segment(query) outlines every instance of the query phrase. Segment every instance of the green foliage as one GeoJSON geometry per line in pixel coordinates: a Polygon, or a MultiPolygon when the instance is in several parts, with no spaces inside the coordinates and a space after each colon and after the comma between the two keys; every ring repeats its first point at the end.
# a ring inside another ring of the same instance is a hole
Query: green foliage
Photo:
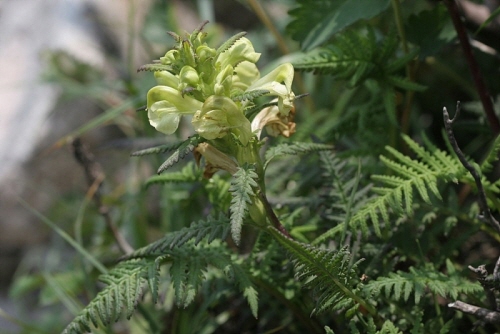
{"type": "Polygon", "coordinates": [[[173,172],[160,175],[156,175],[151,177],[146,181],[145,186],[148,187],[154,184],[160,184],[174,182],[193,182],[201,180],[201,174],[200,170],[195,167],[194,163],[191,162],[185,166],[178,172],[173,172]]]}
{"type": "Polygon", "coordinates": [[[207,217],[206,220],[201,220],[197,222],[193,222],[189,227],[185,227],[180,230],[168,234],[164,237],[142,248],[135,251],[131,254],[125,257],[125,259],[146,257],[153,256],[160,256],[167,251],[183,245],[189,241],[194,239],[194,245],[198,245],[203,239],[208,237],[207,243],[209,244],[218,239],[224,239],[227,237],[230,227],[229,220],[230,219],[221,214],[217,217],[207,217]]]}
{"type": "Polygon", "coordinates": [[[168,151],[172,150],[174,151],[172,155],[159,167],[157,173],[160,174],[172,166],[189,153],[194,150],[196,146],[204,141],[204,139],[196,135],[195,135],[180,143],[176,146],[172,146],[172,148],[168,151]]]}
{"type": "Polygon", "coordinates": [[[105,326],[118,320],[123,313],[129,320],[132,315],[142,294],[145,287],[148,283],[149,266],[156,265],[154,261],[149,261],[144,259],[128,261],[120,264],[107,274],[102,276],[101,280],[109,285],[97,295],[93,300],[66,328],[62,333],[65,334],[91,332],[91,324],[97,328],[101,324],[105,326]]]}
{"type": "Polygon", "coordinates": [[[372,175],[372,180],[383,184],[383,186],[373,187],[371,191],[377,194],[356,211],[349,221],[340,224],[326,232],[315,241],[320,242],[333,236],[341,231],[343,224],[347,224],[354,229],[361,229],[365,235],[369,235],[368,222],[372,222],[376,235],[381,235],[380,221],[390,225],[390,210],[399,215],[411,216],[413,212],[414,197],[413,192],[415,188],[424,202],[431,204],[431,199],[429,195],[429,190],[436,198],[441,198],[438,188],[438,180],[455,181],[464,176],[465,170],[458,160],[442,151],[431,147],[430,153],[407,136],[402,136],[406,143],[417,155],[420,160],[416,160],[404,155],[390,147],[385,148],[394,156],[395,161],[384,156],[380,157],[381,161],[397,175],[372,175]]]}
{"type": "Polygon", "coordinates": [[[320,249],[306,244],[299,243],[285,236],[273,228],[267,229],[285,249],[291,254],[296,271],[296,277],[300,280],[304,282],[306,287],[313,289],[317,298],[317,302],[313,313],[319,313],[328,310],[340,310],[353,306],[353,303],[358,303],[368,308],[368,306],[352,291],[356,282],[356,264],[351,264],[349,252],[344,248],[336,252],[324,249],[320,249]]]}
{"type": "Polygon", "coordinates": [[[249,205],[252,204],[252,199],[255,195],[254,188],[258,187],[256,180],[258,177],[253,166],[247,165],[239,168],[233,176],[229,190],[232,195],[230,210],[231,214],[231,235],[234,242],[239,246],[241,239],[241,230],[249,205]]]}
{"type": "Polygon", "coordinates": [[[279,144],[267,150],[265,154],[265,160],[264,168],[266,168],[270,161],[277,157],[285,155],[293,155],[310,152],[316,152],[321,151],[332,150],[333,146],[329,145],[313,143],[296,142],[291,144],[285,143],[279,144]]]}
{"type": "Polygon", "coordinates": [[[376,79],[382,85],[386,85],[407,90],[421,90],[425,88],[400,76],[399,71],[418,54],[417,50],[390,61],[397,49],[398,41],[396,35],[390,35],[382,41],[378,41],[372,29],[367,29],[366,34],[349,30],[342,34],[337,35],[334,42],[323,48],[316,49],[302,58],[294,61],[294,68],[305,71],[313,71],[318,74],[328,74],[340,79],[348,80],[350,86],[354,87],[369,79],[376,79]]]}
{"type": "Polygon", "coordinates": [[[448,276],[442,273],[438,272],[432,267],[426,267],[419,269],[410,267],[408,272],[402,272],[390,273],[388,277],[380,277],[373,281],[370,281],[365,287],[365,291],[376,296],[385,292],[385,297],[397,300],[403,299],[406,303],[413,292],[414,294],[414,301],[417,305],[421,300],[422,296],[428,291],[445,298],[449,297],[456,300],[460,294],[470,294],[482,291],[482,287],[477,282],[473,283],[462,277],[455,271],[451,262],[447,260],[448,276]]]}
{"type": "Polygon", "coordinates": [[[286,27],[293,38],[300,41],[304,50],[309,50],[320,45],[340,31],[361,20],[370,19],[386,9],[389,4],[389,0],[376,0],[365,3],[353,0],[345,0],[332,2],[327,0],[318,0],[312,1],[298,0],[298,7],[288,12],[295,19],[286,27]]]}

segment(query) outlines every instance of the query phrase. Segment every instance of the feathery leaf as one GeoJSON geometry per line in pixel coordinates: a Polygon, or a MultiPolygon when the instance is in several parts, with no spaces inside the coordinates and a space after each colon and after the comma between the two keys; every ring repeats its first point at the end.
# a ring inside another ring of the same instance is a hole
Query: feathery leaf
{"type": "Polygon", "coordinates": [[[236,245],[240,245],[241,235],[241,231],[244,219],[248,210],[248,205],[252,204],[252,199],[255,195],[254,188],[259,187],[255,180],[258,178],[253,166],[246,165],[237,169],[239,170],[232,177],[230,191],[232,195],[230,210],[231,216],[231,236],[236,245]]]}
{"type": "Polygon", "coordinates": [[[312,143],[297,142],[293,143],[283,143],[276,146],[272,147],[266,151],[265,155],[265,159],[264,170],[271,160],[277,157],[284,155],[296,155],[302,153],[333,150],[333,146],[324,144],[312,143]]]}

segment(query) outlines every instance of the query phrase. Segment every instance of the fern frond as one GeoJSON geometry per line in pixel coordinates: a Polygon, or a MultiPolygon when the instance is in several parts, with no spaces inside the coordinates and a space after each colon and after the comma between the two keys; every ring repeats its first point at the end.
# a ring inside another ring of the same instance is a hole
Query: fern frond
{"type": "Polygon", "coordinates": [[[404,56],[393,59],[398,46],[398,40],[396,34],[391,34],[379,43],[373,29],[367,29],[366,34],[350,30],[337,35],[335,39],[329,46],[318,49],[306,54],[301,59],[294,61],[294,66],[297,70],[308,71],[313,71],[314,73],[331,75],[339,79],[347,80],[352,88],[358,86],[368,79],[374,79],[392,88],[420,91],[426,87],[399,76],[397,72],[418,54],[418,50],[414,50],[404,56]]]}
{"type": "Polygon", "coordinates": [[[493,168],[493,163],[497,161],[498,161],[498,156],[500,149],[500,136],[497,136],[490,149],[486,158],[482,163],[480,167],[481,167],[481,172],[484,173],[490,172],[493,168]]]}
{"type": "MultiPolygon", "coordinates": [[[[352,167],[346,167],[347,161],[337,158],[333,152],[327,151],[320,153],[321,166],[324,171],[322,175],[328,188],[328,191],[324,205],[327,208],[325,212],[325,218],[336,223],[349,222],[354,213],[363,205],[367,198],[367,193],[371,186],[366,186],[358,190],[359,182],[361,177],[359,168],[355,175],[352,167]]],[[[347,225],[343,225],[343,237],[345,237],[346,230],[347,225]]],[[[316,244],[315,240],[312,244],[316,244]]]]}
{"type": "MultiPolygon", "coordinates": [[[[159,154],[169,152],[178,149],[182,144],[186,142],[187,141],[180,141],[172,144],[162,145],[145,149],[131,153],[131,156],[140,156],[152,154],[159,154]]],[[[201,143],[202,138],[199,138],[198,134],[193,136],[188,138],[188,142],[190,140],[200,140],[200,142],[197,143],[201,143]]]]}
{"type": "Polygon", "coordinates": [[[256,318],[258,317],[258,293],[251,281],[250,274],[246,271],[242,265],[242,261],[235,258],[233,258],[233,262],[228,273],[229,278],[233,280],[234,279],[243,293],[243,296],[246,298],[251,310],[253,316],[256,318]]]}
{"type": "MultiPolygon", "coordinates": [[[[368,232],[368,220],[372,223],[376,234],[380,236],[380,220],[386,224],[390,224],[389,217],[390,210],[400,215],[404,214],[411,215],[413,211],[413,190],[416,189],[422,199],[427,203],[431,202],[429,191],[437,198],[441,198],[438,186],[438,180],[452,181],[461,177],[465,174],[465,169],[457,159],[436,148],[429,152],[415,142],[409,137],[404,134],[403,138],[410,148],[417,153],[421,160],[415,160],[402,154],[391,147],[386,147],[387,151],[393,155],[393,159],[381,156],[381,161],[399,175],[373,175],[371,179],[384,185],[371,188],[378,196],[374,197],[356,212],[348,223],[353,228],[360,228],[366,236],[368,232]]],[[[343,230],[340,226],[336,226],[315,239],[315,243],[320,243],[343,230]]]]}
{"type": "Polygon", "coordinates": [[[232,177],[230,191],[232,195],[230,210],[231,216],[230,221],[232,238],[236,245],[239,245],[241,237],[241,231],[244,219],[248,209],[248,205],[252,203],[252,199],[255,195],[253,188],[259,187],[256,181],[258,177],[253,166],[245,165],[245,166],[238,168],[238,170],[232,177]]]}
{"type": "MultiPolygon", "coordinates": [[[[408,272],[399,271],[396,273],[390,273],[388,277],[379,277],[377,280],[371,281],[365,285],[365,291],[374,295],[378,295],[384,292],[386,297],[398,300],[403,299],[406,303],[413,292],[414,294],[414,302],[418,305],[426,289],[445,298],[450,297],[457,300],[458,295],[462,293],[467,294],[476,293],[482,291],[481,285],[476,282],[471,282],[455,273],[452,273],[450,277],[431,268],[417,269],[411,266],[408,272]]],[[[447,259],[448,265],[452,263],[447,259]]]]}
{"type": "Polygon", "coordinates": [[[264,170],[271,160],[277,157],[284,155],[296,155],[302,153],[314,152],[323,151],[333,150],[333,146],[324,144],[312,143],[297,142],[293,143],[283,143],[272,147],[266,151],[265,155],[265,159],[264,170]]]}
{"type": "Polygon", "coordinates": [[[409,80],[409,79],[400,76],[394,75],[388,75],[385,79],[385,81],[394,87],[410,91],[416,91],[420,92],[426,90],[427,87],[425,86],[409,80]]]}
{"type": "Polygon", "coordinates": [[[147,277],[151,264],[156,265],[154,261],[149,261],[145,259],[134,259],[129,261],[121,263],[107,274],[100,277],[103,282],[108,284],[82,311],[64,330],[62,334],[80,333],[91,332],[90,326],[91,324],[95,327],[102,325],[106,326],[112,322],[116,321],[124,314],[129,319],[133,313],[139,300],[142,296],[144,288],[148,283],[147,277]]]}
{"type": "Polygon", "coordinates": [[[317,306],[312,313],[318,313],[325,310],[332,309],[340,309],[357,303],[363,306],[371,313],[375,312],[372,306],[368,304],[359,297],[353,291],[356,278],[356,273],[357,263],[350,267],[350,255],[346,248],[336,251],[321,249],[305,244],[297,242],[285,236],[273,227],[268,227],[268,231],[291,255],[296,271],[297,278],[303,282],[306,287],[313,289],[317,298],[317,306]]]}
{"type": "Polygon", "coordinates": [[[197,145],[205,141],[204,139],[197,135],[196,135],[189,138],[181,143],[174,149],[174,153],[159,167],[157,173],[160,174],[176,163],[183,158],[189,153],[194,150],[197,145]]]}
{"type": "Polygon", "coordinates": [[[161,175],[156,175],[149,178],[145,183],[146,188],[154,184],[160,184],[176,182],[191,182],[200,181],[202,174],[201,170],[195,167],[194,163],[190,162],[190,163],[183,167],[181,171],[168,173],[161,175]]]}
{"type": "Polygon", "coordinates": [[[194,245],[198,245],[203,239],[207,238],[208,245],[217,239],[224,240],[228,235],[230,227],[229,218],[222,214],[217,217],[208,216],[205,220],[201,220],[197,222],[193,222],[189,227],[185,227],[178,231],[172,232],[168,234],[164,237],[146,246],[135,251],[129,255],[121,259],[123,260],[146,257],[160,256],[171,250],[182,246],[190,240],[194,240],[194,245]]]}

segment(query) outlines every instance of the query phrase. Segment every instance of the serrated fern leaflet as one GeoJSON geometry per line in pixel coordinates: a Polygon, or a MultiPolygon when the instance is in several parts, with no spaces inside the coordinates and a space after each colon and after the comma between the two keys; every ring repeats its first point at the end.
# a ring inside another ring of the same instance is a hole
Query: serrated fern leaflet
{"type": "Polygon", "coordinates": [[[244,219],[248,210],[248,206],[252,203],[252,198],[256,196],[253,188],[257,188],[259,186],[255,180],[258,178],[253,166],[247,165],[243,167],[240,167],[233,177],[229,191],[231,192],[232,196],[230,209],[231,215],[231,235],[235,243],[239,245],[241,238],[241,231],[244,219]]]}
{"type": "MultiPolygon", "coordinates": [[[[403,136],[404,140],[412,150],[416,153],[420,160],[414,160],[389,147],[385,149],[394,156],[393,160],[381,155],[381,161],[398,175],[373,175],[371,179],[383,185],[371,188],[377,195],[370,200],[355,213],[348,223],[351,228],[360,229],[367,235],[368,231],[368,222],[372,223],[375,233],[381,235],[380,223],[390,224],[389,218],[391,211],[400,215],[411,215],[413,211],[413,192],[415,188],[424,202],[430,203],[429,191],[439,199],[438,180],[442,179],[450,181],[461,177],[465,171],[463,167],[457,159],[440,150],[435,149],[430,153],[407,136],[403,136]]],[[[343,222],[317,238],[314,243],[319,243],[341,232],[345,223],[343,222]]]]}
{"type": "Polygon", "coordinates": [[[297,242],[285,236],[272,226],[267,229],[285,249],[290,252],[295,266],[298,279],[305,282],[306,286],[313,289],[317,298],[317,306],[313,312],[319,312],[330,309],[336,309],[351,306],[353,302],[360,304],[372,314],[376,313],[373,307],[363,300],[353,292],[356,276],[355,268],[356,264],[350,267],[350,255],[345,248],[338,251],[332,251],[318,248],[297,242]]]}

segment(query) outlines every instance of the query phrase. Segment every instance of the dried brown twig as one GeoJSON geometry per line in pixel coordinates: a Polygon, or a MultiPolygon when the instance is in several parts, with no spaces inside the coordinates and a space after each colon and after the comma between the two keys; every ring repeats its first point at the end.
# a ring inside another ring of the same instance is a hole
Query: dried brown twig
{"type": "MultiPolygon", "coordinates": [[[[486,222],[493,227],[496,231],[500,232],[500,224],[492,214],[487,204],[486,194],[479,174],[475,167],[468,161],[458,145],[452,127],[452,125],[460,115],[460,103],[458,100],[455,115],[451,120],[447,108],[443,108],[443,113],[444,123],[448,139],[455,153],[464,167],[470,172],[475,182],[478,192],[478,203],[481,211],[480,220],[486,222]]],[[[500,313],[498,312],[498,306],[495,294],[495,289],[486,283],[489,274],[484,265],[475,268],[469,265],[469,269],[478,275],[490,305],[491,309],[482,308],[459,301],[448,304],[448,307],[456,309],[466,313],[475,315],[482,321],[494,323],[500,323],[500,313]]],[[[496,263],[493,275],[493,281],[500,280],[500,257],[496,263]]]]}
{"type": "Polygon", "coordinates": [[[83,144],[79,138],[73,140],[72,145],[75,158],[84,169],[88,184],[93,195],[94,202],[98,208],[99,212],[103,217],[107,225],[118,245],[121,251],[125,254],[131,254],[134,250],[125,239],[111,218],[108,207],[103,204],[102,199],[101,188],[104,177],[104,173],[99,163],[95,161],[93,154],[89,150],[87,146],[83,144]]]}

